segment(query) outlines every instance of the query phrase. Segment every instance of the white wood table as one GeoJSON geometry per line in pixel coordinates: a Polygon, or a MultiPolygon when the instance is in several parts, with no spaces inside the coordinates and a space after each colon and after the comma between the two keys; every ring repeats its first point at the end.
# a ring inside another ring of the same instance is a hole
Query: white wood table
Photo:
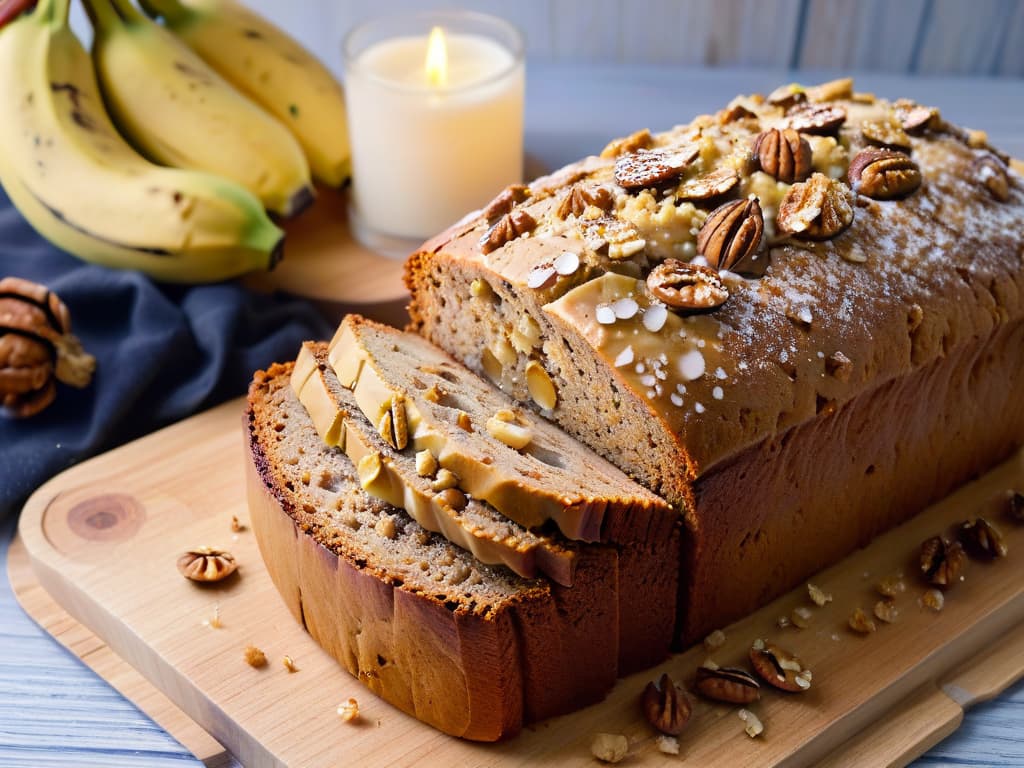
{"type": "MultiPolygon", "coordinates": [[[[146,766],[156,768],[200,765],[185,749],[35,625],[17,606],[6,577],[6,553],[15,522],[8,518],[0,528],[0,766],[146,766]]],[[[830,74],[727,70],[709,71],[628,67],[529,65],[526,145],[533,164],[552,168],[602,148],[608,139],[644,126],[659,130],[717,108],[738,92],[768,91],[782,82],[827,80],[830,74]]],[[[927,104],[940,104],[945,115],[959,123],[987,130],[994,144],[1019,158],[1024,158],[1024,80],[914,79],[901,76],[866,75],[858,79],[858,88],[891,97],[908,96],[927,104]]],[[[963,726],[914,765],[1024,765],[1024,683],[1019,683],[996,700],[969,711],[963,726]]]]}

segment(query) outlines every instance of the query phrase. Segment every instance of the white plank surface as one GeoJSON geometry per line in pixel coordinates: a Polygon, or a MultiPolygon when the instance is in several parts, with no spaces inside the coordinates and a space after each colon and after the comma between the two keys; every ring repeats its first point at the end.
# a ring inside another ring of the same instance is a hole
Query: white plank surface
{"type": "MultiPolygon", "coordinates": [[[[184,749],[37,628],[17,607],[6,580],[6,551],[14,521],[0,524],[0,642],[0,766],[14,768],[25,766],[152,766],[156,768],[199,765],[184,749]]],[[[712,110],[740,90],[766,90],[791,77],[786,72],[761,70],[704,72],[652,67],[615,67],[537,64],[529,71],[527,112],[527,150],[550,167],[599,149],[608,138],[630,131],[641,123],[662,129],[699,111],[712,110]]],[[[874,74],[858,79],[859,87],[890,96],[909,95],[927,103],[939,103],[951,118],[987,129],[995,143],[1019,157],[1024,157],[1024,110],[1020,110],[1020,81],[946,79],[912,79],[874,74]]],[[[917,762],[918,766],[1024,765],[1024,684],[1018,684],[997,700],[969,712],[963,728],[917,762]]]]}
{"type": "Polygon", "coordinates": [[[908,71],[914,56],[916,38],[927,0],[902,0],[896,3],[889,0],[808,0],[805,31],[801,38],[797,64],[801,68],[843,68],[900,72],[908,71]]]}

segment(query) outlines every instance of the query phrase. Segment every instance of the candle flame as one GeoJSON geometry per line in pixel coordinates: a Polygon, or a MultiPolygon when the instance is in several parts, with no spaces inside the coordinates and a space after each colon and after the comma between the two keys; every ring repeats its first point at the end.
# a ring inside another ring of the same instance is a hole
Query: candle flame
{"type": "Polygon", "coordinates": [[[448,60],[446,40],[442,27],[434,26],[431,31],[429,37],[425,65],[425,69],[428,82],[434,86],[443,86],[447,84],[448,76],[448,60]]]}

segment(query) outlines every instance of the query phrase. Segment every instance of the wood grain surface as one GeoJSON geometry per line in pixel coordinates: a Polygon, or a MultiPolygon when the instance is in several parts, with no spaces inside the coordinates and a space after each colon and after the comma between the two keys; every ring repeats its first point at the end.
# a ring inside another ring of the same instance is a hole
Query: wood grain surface
{"type": "MultiPolygon", "coordinates": [[[[250,532],[232,533],[230,515],[248,519],[242,496],[241,405],[237,400],[80,465],[43,486],[26,505],[19,527],[36,577],[56,601],[101,638],[246,765],[334,765],[340,752],[359,765],[406,765],[425,754],[443,762],[501,766],[545,759],[568,765],[590,765],[589,742],[596,731],[623,733],[630,737],[635,765],[669,765],[637,711],[636,699],[647,680],[664,670],[685,681],[710,653],[701,646],[676,656],[658,669],[622,680],[603,703],[534,728],[500,746],[478,745],[447,738],[374,698],[314,644],[289,614],[270,583],[250,532]],[[173,566],[177,553],[202,543],[228,547],[242,564],[238,575],[220,584],[200,588],[182,579],[173,566]],[[359,725],[341,723],[334,708],[351,695],[362,703],[359,725]],[[249,642],[264,649],[271,663],[258,671],[244,664],[242,651],[249,642]],[[280,662],[285,653],[293,657],[301,671],[289,675],[280,662]],[[280,713],[303,712],[301,730],[280,713]],[[218,610],[223,628],[203,626],[218,610]]],[[[814,612],[809,629],[778,629],[776,620],[809,600],[801,588],[726,630],[726,646],[710,654],[719,664],[739,664],[754,637],[768,637],[797,653],[816,673],[811,691],[798,697],[769,692],[753,708],[767,726],[763,739],[747,739],[733,708],[696,701],[694,719],[681,741],[685,758],[701,765],[797,765],[828,759],[837,765],[904,763],[952,731],[962,719],[962,707],[997,694],[1024,672],[1024,657],[1019,652],[1024,634],[1024,556],[1024,526],[1014,526],[991,504],[998,493],[1024,481],[1024,453],[815,579],[835,600],[814,612]],[[941,614],[919,605],[922,588],[910,568],[918,543],[981,509],[988,509],[1004,530],[1012,556],[991,564],[971,563],[966,581],[951,591],[941,614]],[[863,638],[845,627],[847,615],[859,604],[869,610],[877,598],[872,586],[884,575],[903,570],[908,590],[898,598],[899,620],[863,638]]]]}

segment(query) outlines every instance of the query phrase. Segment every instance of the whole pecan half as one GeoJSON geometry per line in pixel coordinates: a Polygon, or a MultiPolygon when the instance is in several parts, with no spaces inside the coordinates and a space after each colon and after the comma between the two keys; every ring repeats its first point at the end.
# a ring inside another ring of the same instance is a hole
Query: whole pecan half
{"type": "Polygon", "coordinates": [[[697,144],[693,143],[671,149],[643,150],[621,156],[616,162],[614,174],[618,184],[629,190],[642,189],[658,185],[678,178],[683,172],[698,156],[699,150],[697,144]]]}
{"type": "Polygon", "coordinates": [[[782,182],[791,183],[804,180],[810,175],[812,168],[812,151],[809,142],[792,128],[773,128],[759,134],[754,141],[752,147],[761,170],[782,182]]]}
{"type": "Polygon", "coordinates": [[[676,198],[680,200],[705,200],[723,195],[739,183],[739,174],[731,168],[721,168],[706,174],[689,180],[682,184],[676,193],[676,198]]]}
{"type": "Polygon", "coordinates": [[[600,186],[580,184],[575,184],[570,188],[562,199],[556,211],[556,215],[564,221],[570,214],[580,217],[588,207],[593,206],[607,213],[614,205],[614,197],[610,189],[604,186],[600,186]]]}
{"type": "Polygon", "coordinates": [[[698,253],[704,256],[710,267],[720,270],[730,270],[742,260],[756,252],[762,241],[764,226],[763,216],[757,197],[748,199],[730,201],[717,208],[709,215],[698,233],[696,247],[698,253]]]}
{"type": "Polygon", "coordinates": [[[807,95],[804,89],[797,84],[791,83],[777,88],[768,95],[767,101],[771,104],[787,109],[807,101],[807,95]]]}
{"type": "Polygon", "coordinates": [[[990,560],[1007,556],[1008,550],[1000,532],[985,517],[979,517],[974,520],[963,522],[957,531],[958,538],[966,548],[969,554],[979,559],[990,560]]]}
{"type": "Polygon", "coordinates": [[[787,123],[789,127],[800,132],[819,135],[835,134],[845,121],[847,116],[845,109],[837,105],[826,103],[809,103],[795,106],[789,110],[787,123]]]}
{"type": "Polygon", "coordinates": [[[951,542],[940,536],[933,536],[922,543],[919,560],[920,571],[927,582],[934,586],[944,589],[948,589],[962,580],[966,562],[966,555],[960,543],[955,541],[951,542]]]}
{"type": "Polygon", "coordinates": [[[974,162],[973,169],[977,182],[985,187],[993,198],[1000,202],[1007,202],[1010,197],[1010,181],[1006,166],[998,157],[990,153],[981,154],[974,162]]]}
{"type": "Polygon", "coordinates": [[[651,293],[665,304],[676,309],[694,312],[703,312],[712,310],[720,306],[727,300],[729,295],[727,289],[714,269],[687,263],[674,259],[667,259],[652,270],[645,281],[651,293]]]}
{"type": "Polygon", "coordinates": [[[850,164],[847,177],[851,187],[854,191],[875,199],[885,200],[907,196],[919,188],[922,181],[922,176],[917,164],[910,156],[893,150],[870,147],[859,151],[850,164]]]}
{"type": "Polygon", "coordinates": [[[488,223],[493,223],[502,216],[512,211],[516,204],[524,201],[529,195],[529,188],[521,184],[513,184],[503,190],[485,207],[483,214],[488,223]]]}
{"type": "Polygon", "coordinates": [[[793,184],[780,204],[777,220],[777,227],[780,232],[804,239],[823,240],[836,236],[849,227],[853,220],[855,196],[848,185],[819,173],[815,173],[805,182],[793,184]]]}
{"type": "Polygon", "coordinates": [[[760,684],[751,674],[742,669],[726,667],[722,668],[710,668],[702,666],[697,669],[694,686],[697,691],[707,698],[730,703],[745,704],[760,700],[760,684]]]}
{"type": "Polygon", "coordinates": [[[904,130],[913,135],[918,135],[933,127],[939,120],[938,110],[920,105],[912,101],[901,99],[894,104],[897,119],[899,119],[904,130]]]}
{"type": "Polygon", "coordinates": [[[532,232],[536,225],[536,221],[526,210],[518,209],[502,215],[488,230],[480,240],[479,244],[483,253],[487,254],[501,247],[506,243],[528,232],[532,232]]]}
{"type": "Polygon", "coordinates": [[[641,704],[645,717],[653,727],[665,734],[675,736],[680,734],[691,716],[692,706],[683,689],[666,673],[662,675],[658,683],[649,682],[642,695],[641,704]]]}

